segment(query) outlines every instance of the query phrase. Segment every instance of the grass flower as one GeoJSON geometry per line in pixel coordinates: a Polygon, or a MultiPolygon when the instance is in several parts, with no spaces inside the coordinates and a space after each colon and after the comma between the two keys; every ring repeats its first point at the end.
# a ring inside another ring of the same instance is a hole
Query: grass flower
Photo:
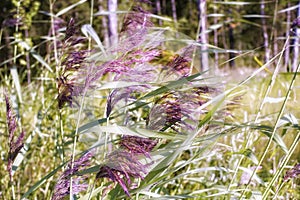
{"type": "Polygon", "coordinates": [[[75,22],[74,18],[71,18],[66,28],[66,31],[64,41],[66,41],[73,36],[74,36],[77,31],[77,27],[75,26],[75,22]]]}
{"type": "Polygon", "coordinates": [[[145,174],[147,173],[147,165],[140,163],[135,155],[126,151],[121,151],[117,150],[109,154],[106,158],[107,162],[103,165],[101,166],[99,171],[97,174],[96,178],[108,178],[114,182],[118,183],[123,189],[126,194],[126,195],[130,196],[129,190],[128,188],[132,186],[131,178],[138,178],[143,179],[145,174]]]}
{"type": "Polygon", "coordinates": [[[140,45],[144,42],[149,28],[154,26],[155,25],[151,22],[149,13],[142,8],[141,6],[137,5],[132,8],[132,10],[126,16],[124,20],[122,28],[120,33],[121,37],[121,41],[118,47],[118,51],[126,52],[130,51],[140,45]]]}
{"type": "Polygon", "coordinates": [[[136,82],[137,80],[141,84],[134,86],[132,86],[120,89],[114,89],[108,97],[107,102],[107,110],[106,112],[107,118],[115,105],[121,100],[128,101],[130,97],[134,99],[134,92],[140,92],[150,87],[148,83],[154,79],[156,75],[155,68],[149,63],[161,53],[157,50],[151,50],[153,49],[144,51],[138,50],[129,53],[131,54],[121,56],[119,59],[112,61],[100,67],[105,67],[104,73],[115,73],[116,75],[114,78],[115,81],[121,81],[136,82]]]}
{"type": "Polygon", "coordinates": [[[2,23],[2,28],[7,27],[14,27],[18,25],[18,26],[22,25],[22,23],[21,18],[15,19],[17,18],[9,18],[5,19],[2,23]]]}
{"type": "Polygon", "coordinates": [[[165,68],[166,69],[168,73],[176,73],[181,77],[185,77],[189,75],[190,69],[190,59],[186,57],[181,56],[177,54],[176,54],[171,61],[168,62],[165,68]]]}
{"type": "Polygon", "coordinates": [[[25,133],[23,130],[18,137],[15,141],[15,134],[17,127],[17,121],[15,115],[12,110],[9,99],[6,93],[4,93],[6,106],[6,117],[8,129],[9,145],[8,160],[7,169],[9,173],[10,179],[11,181],[12,179],[12,166],[15,158],[22,148],[24,144],[25,133]]]}
{"type": "Polygon", "coordinates": [[[125,32],[130,35],[136,33],[137,30],[139,30],[153,26],[153,23],[150,21],[149,12],[145,11],[141,6],[135,6],[132,8],[132,12],[129,13],[126,17],[123,23],[123,25],[121,31],[121,32],[125,32]]]}
{"type": "Polygon", "coordinates": [[[63,19],[56,17],[58,18],[54,18],[54,22],[53,27],[52,25],[48,33],[49,37],[52,33],[52,31],[54,31],[56,35],[62,34],[60,32],[63,30],[66,25],[66,23],[63,19]]]}
{"type": "Polygon", "coordinates": [[[77,160],[74,161],[73,168],[71,167],[72,165],[70,162],[67,167],[67,168],[62,174],[59,178],[55,186],[54,191],[52,198],[52,200],[60,200],[70,194],[70,185],[71,176],[73,176],[72,181],[72,191],[74,195],[75,195],[87,189],[88,185],[88,184],[84,183],[84,182],[86,178],[85,176],[76,176],[75,174],[81,170],[86,169],[90,164],[90,160],[93,155],[90,151],[81,157],[77,160]]]}
{"type": "Polygon", "coordinates": [[[67,26],[63,44],[61,47],[63,52],[61,56],[61,69],[60,76],[57,80],[58,84],[58,107],[61,109],[66,103],[72,106],[74,102],[74,97],[78,96],[83,90],[83,86],[78,84],[78,74],[80,68],[85,68],[87,63],[86,58],[90,52],[86,50],[79,50],[75,48],[77,44],[79,44],[83,41],[82,38],[75,37],[77,32],[77,28],[75,25],[75,21],[72,17],[67,26]]]}
{"type": "Polygon", "coordinates": [[[147,138],[143,138],[135,136],[124,135],[121,139],[119,143],[121,147],[129,151],[130,153],[140,155],[138,154],[142,154],[149,158],[150,158],[150,153],[152,150],[156,145],[158,141],[154,139],[147,138]]]}
{"type": "Polygon", "coordinates": [[[192,131],[196,129],[198,121],[200,120],[200,115],[206,111],[196,111],[197,108],[209,100],[209,95],[216,90],[212,88],[208,87],[196,87],[185,91],[172,91],[166,94],[156,101],[150,112],[148,119],[148,128],[155,130],[163,131],[169,128],[177,132],[188,131],[192,131]]]}
{"type": "Polygon", "coordinates": [[[299,17],[294,20],[293,21],[291,27],[291,29],[294,29],[300,26],[300,18],[299,17]]]}
{"type": "Polygon", "coordinates": [[[287,181],[294,178],[298,177],[300,174],[300,163],[297,164],[291,169],[287,171],[284,177],[284,181],[287,181]]]}

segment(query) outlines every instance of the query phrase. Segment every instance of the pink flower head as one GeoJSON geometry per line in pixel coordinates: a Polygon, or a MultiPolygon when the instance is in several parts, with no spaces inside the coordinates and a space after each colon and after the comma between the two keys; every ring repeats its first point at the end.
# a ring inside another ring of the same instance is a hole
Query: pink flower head
{"type": "Polygon", "coordinates": [[[6,105],[6,111],[7,121],[9,140],[9,145],[8,160],[7,169],[9,173],[10,177],[10,180],[12,180],[12,166],[15,159],[17,155],[20,151],[24,145],[25,132],[23,131],[22,130],[19,136],[18,136],[16,141],[14,141],[16,129],[17,129],[17,123],[15,115],[12,110],[9,99],[6,93],[4,92],[5,99],[6,105]]]}
{"type": "Polygon", "coordinates": [[[300,163],[297,164],[291,169],[287,171],[284,177],[284,181],[289,181],[287,180],[292,179],[298,177],[300,174],[300,163]]]}
{"type": "Polygon", "coordinates": [[[84,181],[85,181],[86,177],[82,176],[74,176],[76,173],[90,166],[90,160],[93,155],[90,151],[81,157],[77,160],[74,161],[73,168],[71,163],[68,164],[67,168],[62,174],[58,180],[55,186],[53,195],[52,200],[59,200],[64,199],[64,197],[70,194],[70,185],[71,187],[70,181],[71,176],[73,176],[72,181],[72,191],[75,195],[82,191],[86,190],[88,186],[84,181]]]}
{"type": "Polygon", "coordinates": [[[139,178],[143,179],[145,174],[147,173],[146,169],[147,165],[140,163],[135,155],[126,151],[115,151],[111,153],[106,157],[107,161],[104,165],[101,166],[99,171],[97,174],[96,178],[108,178],[114,182],[118,183],[123,189],[126,194],[126,195],[130,196],[129,190],[128,189],[131,185],[131,178],[139,178]]]}
{"type": "Polygon", "coordinates": [[[150,154],[151,150],[155,147],[158,141],[153,139],[147,138],[140,138],[142,137],[124,135],[121,139],[119,143],[121,147],[127,150],[131,153],[139,155],[139,154],[143,154],[149,158],[150,158],[150,154]]]}

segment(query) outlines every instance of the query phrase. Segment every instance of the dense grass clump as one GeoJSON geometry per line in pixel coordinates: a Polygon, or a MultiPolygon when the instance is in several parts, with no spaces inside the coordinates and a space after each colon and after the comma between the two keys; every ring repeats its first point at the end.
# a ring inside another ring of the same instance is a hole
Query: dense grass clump
{"type": "MultiPolygon", "coordinates": [[[[47,36],[39,38],[45,40],[34,46],[29,45],[26,39],[14,37],[14,41],[10,43],[14,51],[13,56],[1,63],[1,91],[2,95],[0,119],[1,157],[1,169],[0,199],[7,199],[167,199],[236,199],[299,198],[299,121],[300,113],[297,109],[299,94],[298,72],[282,74],[278,72],[284,49],[267,63],[262,65],[237,83],[226,75],[216,75],[213,69],[202,72],[197,61],[201,54],[200,48],[201,44],[167,27],[156,27],[151,13],[146,10],[148,1],[137,1],[129,12],[124,15],[124,21],[116,44],[108,47],[103,45],[99,36],[91,24],[82,24],[74,18],[65,21],[59,16],[67,13],[83,1],[66,8],[55,14],[53,8],[54,2],[50,1],[48,19],[51,25],[47,36]],[[277,63],[275,70],[269,74],[263,71],[276,59],[277,63]],[[26,68],[19,67],[23,57],[30,65],[26,68]],[[38,51],[38,46],[47,45],[47,52],[38,51]]],[[[19,33],[19,18],[4,22],[1,32],[9,25],[15,28],[14,33],[19,33]]]]}

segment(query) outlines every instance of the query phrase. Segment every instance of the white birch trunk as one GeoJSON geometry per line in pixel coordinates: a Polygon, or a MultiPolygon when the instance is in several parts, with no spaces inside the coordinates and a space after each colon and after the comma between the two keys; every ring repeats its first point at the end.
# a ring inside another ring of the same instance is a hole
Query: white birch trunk
{"type": "MultiPolygon", "coordinates": [[[[101,31],[104,38],[103,44],[104,42],[105,47],[108,47],[110,43],[109,40],[109,36],[107,24],[107,17],[108,16],[105,15],[101,16],[102,28],[102,30],[101,31]]],[[[99,0],[98,4],[99,2],[98,10],[100,11],[104,11],[103,4],[103,0],[99,0]]]]}
{"type": "Polygon", "coordinates": [[[117,0],[108,0],[107,3],[108,11],[110,12],[108,16],[108,26],[109,38],[110,46],[116,46],[118,42],[118,23],[116,11],[117,11],[117,0]]]}
{"type": "MultiPolygon", "coordinates": [[[[287,69],[287,71],[291,71],[289,69],[290,64],[289,60],[290,62],[290,47],[287,47],[285,51],[284,65],[287,69]]],[[[286,19],[287,24],[286,27],[286,31],[285,35],[287,39],[288,38],[290,34],[290,26],[291,18],[291,14],[290,10],[288,10],[286,16],[287,14],[286,19]]],[[[287,8],[291,7],[290,6],[290,2],[287,3],[287,8]]]]}
{"type": "MultiPolygon", "coordinates": [[[[296,71],[298,63],[299,53],[299,37],[300,31],[298,27],[299,26],[296,26],[295,33],[294,45],[293,52],[293,58],[292,67],[291,71],[294,72],[296,71]]],[[[297,18],[298,17],[300,17],[300,8],[298,8],[297,18]]],[[[300,5],[300,1],[299,0],[298,5],[300,5]]]]}
{"type": "Polygon", "coordinates": [[[208,42],[206,30],[207,30],[207,25],[206,6],[206,0],[198,0],[199,19],[200,33],[200,43],[202,44],[201,47],[201,67],[202,71],[205,71],[209,69],[208,50],[207,46],[208,42]]]}
{"type": "Polygon", "coordinates": [[[266,20],[264,16],[265,16],[265,1],[263,0],[261,2],[260,11],[261,9],[262,21],[262,26],[264,42],[265,57],[264,60],[265,63],[269,61],[270,59],[270,53],[269,42],[269,38],[267,30],[266,20]]]}

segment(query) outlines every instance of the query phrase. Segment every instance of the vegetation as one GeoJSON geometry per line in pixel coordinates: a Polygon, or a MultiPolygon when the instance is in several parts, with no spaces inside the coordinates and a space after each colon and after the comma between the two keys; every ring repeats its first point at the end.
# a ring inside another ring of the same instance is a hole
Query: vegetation
{"type": "Polygon", "coordinates": [[[288,1],[233,2],[225,1],[176,1],[158,0],[120,1],[118,5],[114,0],[102,1],[70,0],[64,1],[12,0],[0,2],[2,8],[0,39],[0,88],[1,92],[0,133],[1,170],[0,199],[205,199],[300,199],[299,175],[300,171],[300,132],[298,104],[300,83],[299,78],[298,27],[300,23],[297,17],[298,2],[288,1]],[[200,21],[197,16],[203,17],[200,21]]]}

